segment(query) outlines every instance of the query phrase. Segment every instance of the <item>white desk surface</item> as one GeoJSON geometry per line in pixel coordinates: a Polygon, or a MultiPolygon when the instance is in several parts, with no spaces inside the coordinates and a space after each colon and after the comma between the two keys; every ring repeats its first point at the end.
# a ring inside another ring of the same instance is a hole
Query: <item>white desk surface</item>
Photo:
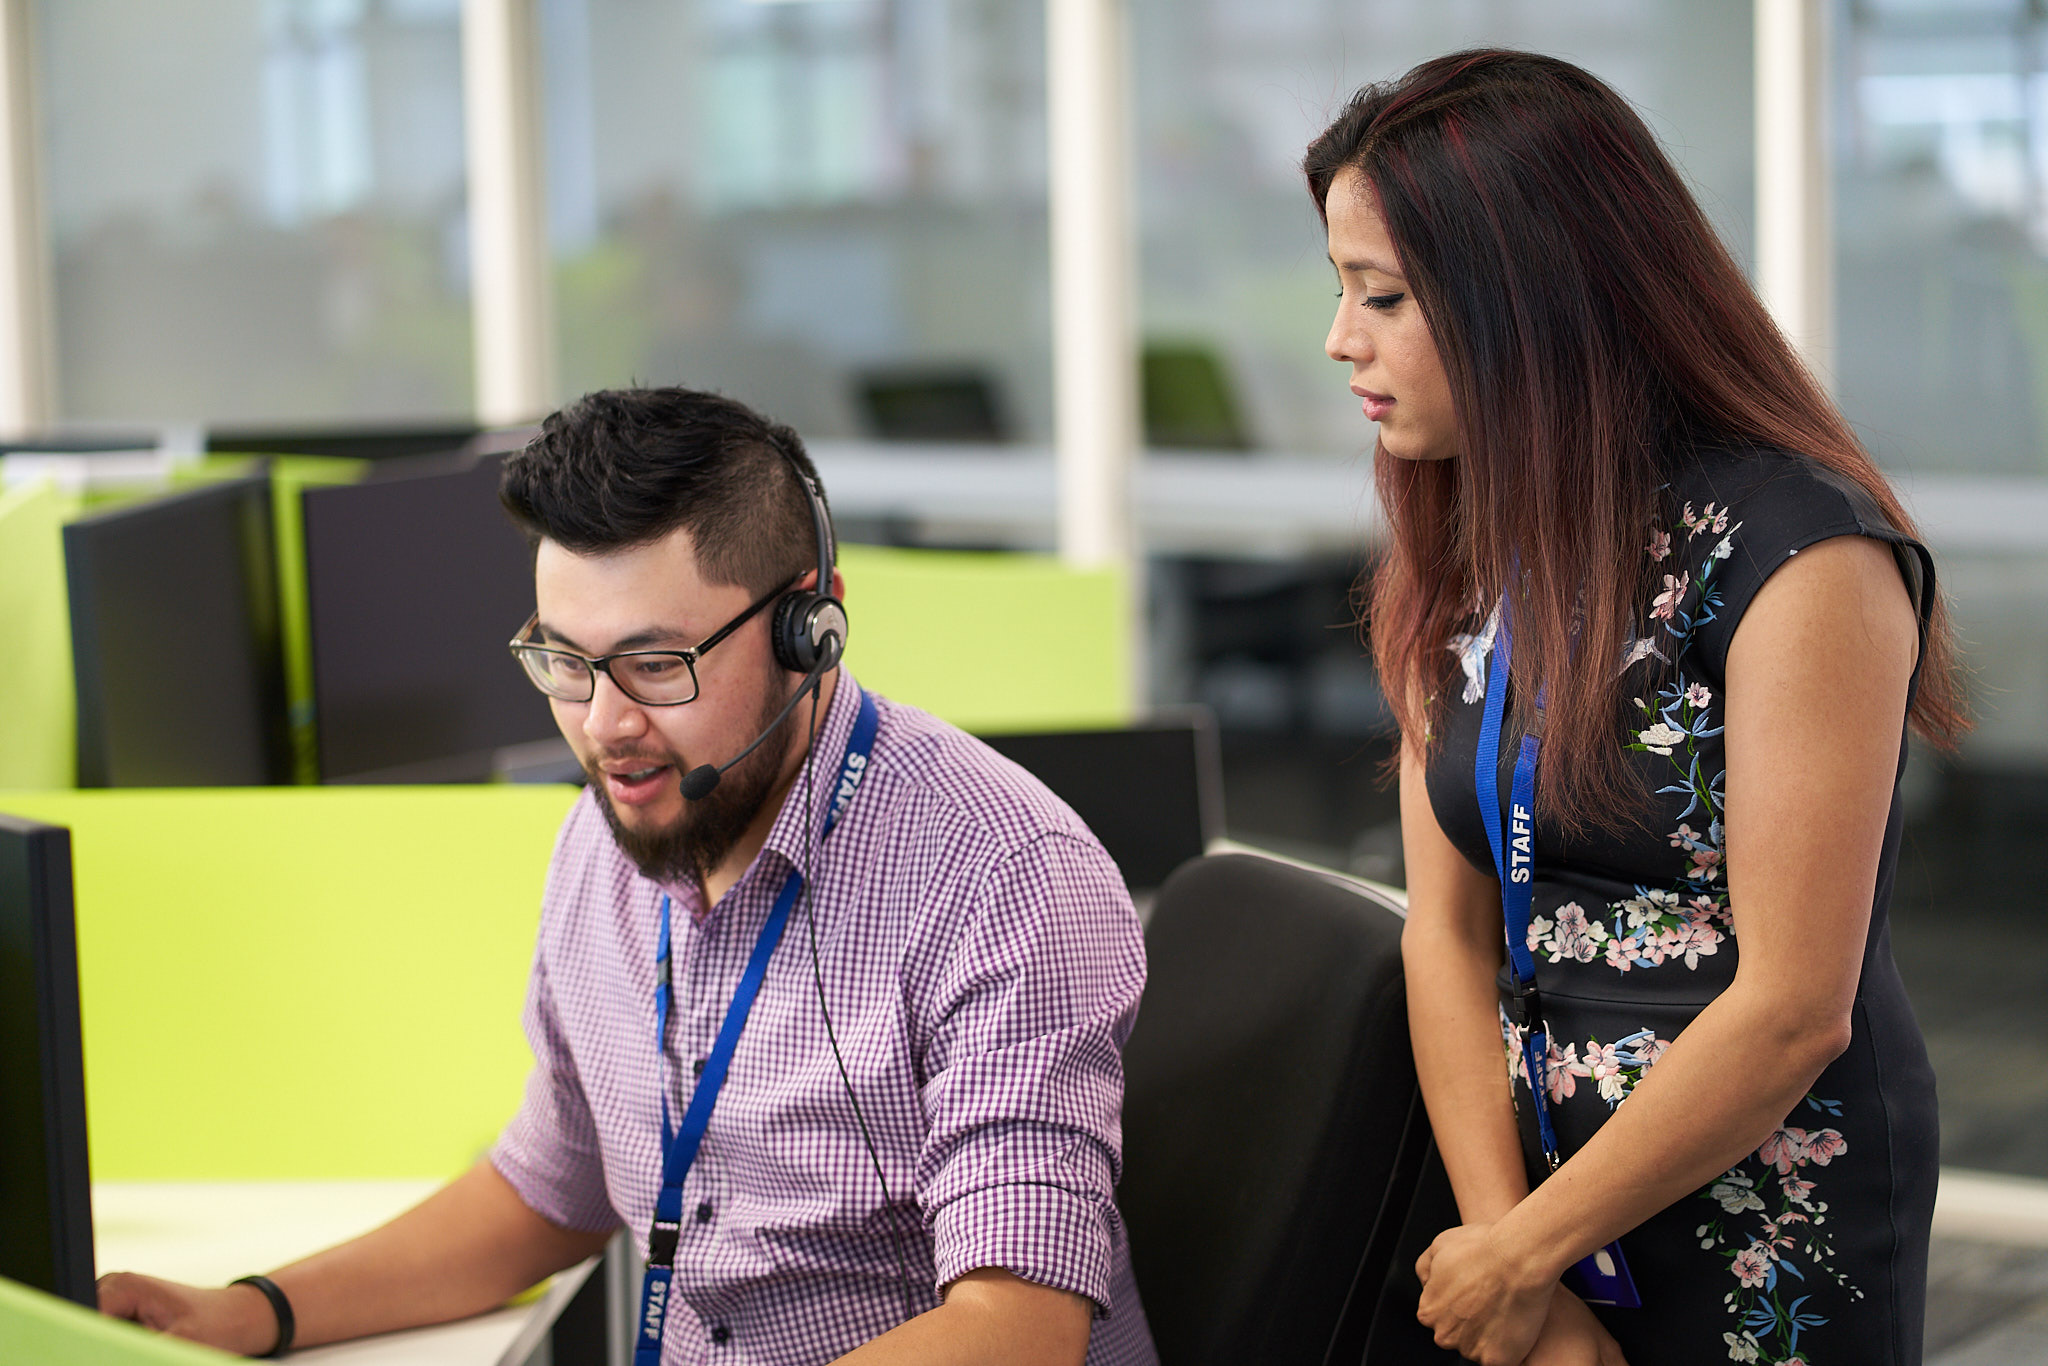
{"type": "MultiPolygon", "coordinates": [[[[267,1271],[370,1229],[410,1207],[441,1184],[432,1180],[316,1183],[95,1183],[92,1190],[97,1272],[134,1271],[198,1285],[221,1285],[239,1276],[267,1271]]],[[[525,1324],[533,1306],[528,1302],[461,1322],[295,1352],[290,1360],[312,1366],[495,1366],[525,1324]]]]}

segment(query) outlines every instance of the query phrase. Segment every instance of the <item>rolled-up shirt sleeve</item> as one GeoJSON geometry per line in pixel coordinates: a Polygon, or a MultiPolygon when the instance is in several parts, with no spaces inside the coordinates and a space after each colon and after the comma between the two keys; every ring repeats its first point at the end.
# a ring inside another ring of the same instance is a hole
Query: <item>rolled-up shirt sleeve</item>
{"type": "Polygon", "coordinates": [[[529,983],[523,1024],[536,1061],[527,1079],[523,1104],[502,1132],[489,1158],[529,1208],[557,1226],[584,1231],[602,1231],[620,1223],[607,1194],[595,1125],[555,1012],[544,957],[537,956],[529,983]]]}
{"type": "Polygon", "coordinates": [[[1122,1046],[1135,1019],[1145,968],[1140,927],[1116,867],[1096,843],[1070,834],[1047,834],[1014,851],[994,868],[974,899],[926,999],[916,1004],[927,1129],[918,1161],[918,1195],[934,1239],[937,1282],[942,1286],[977,1268],[998,1267],[1030,1281],[1087,1296],[1104,1314],[1111,1313],[1112,1252],[1125,1238],[1113,1198],[1121,1162],[1122,1046]]]}

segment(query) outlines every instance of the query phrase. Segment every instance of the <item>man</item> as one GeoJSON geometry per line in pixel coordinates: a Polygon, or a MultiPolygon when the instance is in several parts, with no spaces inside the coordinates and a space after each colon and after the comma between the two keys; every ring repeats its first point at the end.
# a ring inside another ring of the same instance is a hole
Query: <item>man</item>
{"type": "MultiPolygon", "coordinates": [[[[505,470],[503,501],[535,539],[536,614],[513,644],[589,776],[551,862],[525,1021],[536,1059],[524,1103],[486,1160],[389,1225],[251,1283],[204,1291],[122,1273],[101,1280],[102,1310],[246,1354],[269,1352],[289,1330],[300,1346],[475,1314],[598,1250],[621,1222],[673,1275],[652,1274],[641,1298],[642,1344],[664,1362],[1049,1363],[1147,1366],[1155,1360],[1112,1195],[1119,1160],[1120,1056],[1144,978],[1139,928],[1116,868],[1080,820],[1026,774],[935,718],[866,693],[835,662],[845,629],[816,474],[795,433],[717,395],[664,389],[594,393],[553,417],[505,470]],[[680,1140],[709,1112],[693,1161],[680,1140]],[[749,961],[765,962],[749,1006],[749,961]]],[[[979,623],[934,623],[934,648],[972,650],[979,623]]]]}

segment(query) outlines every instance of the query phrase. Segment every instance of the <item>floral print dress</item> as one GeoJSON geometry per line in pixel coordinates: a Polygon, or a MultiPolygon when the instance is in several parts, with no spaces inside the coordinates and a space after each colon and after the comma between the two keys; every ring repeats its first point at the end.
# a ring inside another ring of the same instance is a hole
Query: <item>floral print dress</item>
{"type": "MultiPolygon", "coordinates": [[[[1616,660],[1629,684],[1617,734],[1649,799],[1638,827],[1572,839],[1542,821],[1540,776],[1534,902],[1528,933],[1551,1042],[1544,1077],[1531,1078],[1515,1033],[1503,1017],[1505,1076],[1514,1094],[1532,1182],[1545,1170],[1530,1103],[1532,1083],[1545,1086],[1564,1157],[1584,1145],[1699,1011],[1732,982],[1740,952],[1729,904],[1724,842],[1724,675],[1729,646],[1744,610],[1771,572],[1806,546],[1837,535],[1862,535],[1890,542],[1924,619],[1934,580],[1925,549],[1892,529],[1864,491],[1811,462],[1781,452],[1711,449],[1692,452],[1674,467],[1657,524],[1644,530],[1648,582],[1641,618],[1616,660]]],[[[1598,1311],[1633,1363],[1903,1364],[1921,1361],[1927,1243],[1936,1179],[1937,1127],[1932,1070],[1890,952],[1887,915],[1901,828],[1895,785],[1853,1017],[1853,1041],[1754,1154],[1621,1239],[1645,1307],[1598,1311]]],[[[1491,876],[1492,864],[1476,801],[1473,767],[1496,619],[1450,641],[1460,667],[1432,714],[1444,737],[1427,779],[1438,822],[1467,858],[1491,876]]],[[[1508,794],[1517,739],[1504,736],[1499,793],[1508,794]]]]}

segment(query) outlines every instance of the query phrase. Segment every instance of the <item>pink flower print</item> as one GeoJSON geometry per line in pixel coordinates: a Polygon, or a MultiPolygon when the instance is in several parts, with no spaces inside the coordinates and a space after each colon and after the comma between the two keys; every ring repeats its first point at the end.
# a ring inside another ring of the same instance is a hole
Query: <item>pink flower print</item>
{"type": "Polygon", "coordinates": [[[1699,957],[1715,956],[1724,937],[1719,931],[1707,925],[1689,922],[1684,934],[1683,956],[1688,968],[1697,970],[1699,957]]]}
{"type": "Polygon", "coordinates": [[[1710,705],[1712,700],[1712,690],[1703,684],[1693,683],[1688,686],[1684,695],[1684,700],[1693,707],[1699,709],[1704,709],[1710,705]]]}
{"type": "Polygon", "coordinates": [[[1603,1044],[1589,1040],[1584,1057],[1585,1075],[1595,1082],[1602,1098],[1616,1104],[1623,1098],[1625,1079],[1615,1044],[1603,1044]]]}
{"type": "Polygon", "coordinates": [[[1658,595],[1653,604],[1652,615],[1664,621],[1671,620],[1684,598],[1689,588],[1690,572],[1688,568],[1677,575],[1663,575],[1664,591],[1658,595]]]}
{"type": "Polygon", "coordinates": [[[1503,1013],[1502,1019],[1504,1047],[1506,1058],[1509,1088],[1512,1093],[1517,1080],[1528,1084],[1529,1076],[1525,1046],[1526,1032],[1524,1028],[1510,1024],[1503,1013]]]}
{"type": "Polygon", "coordinates": [[[1806,1204],[1816,1186],[1814,1182],[1787,1175],[1780,1178],[1781,1190],[1788,1201],[1799,1204],[1806,1204]]]}
{"type": "Polygon", "coordinates": [[[1734,1255],[1730,1270],[1745,1287],[1757,1287],[1763,1284],[1768,1274],[1770,1259],[1762,1246],[1753,1244],[1734,1255]]]}
{"type": "Polygon", "coordinates": [[[1805,1154],[1814,1164],[1824,1166],[1829,1164],[1833,1158],[1845,1152],[1847,1146],[1845,1137],[1832,1128],[1819,1131],[1806,1138],[1805,1154]]]}
{"type": "Polygon", "coordinates": [[[1701,842],[1701,837],[1699,833],[1693,830],[1686,823],[1681,823],[1676,831],[1669,836],[1669,844],[1675,848],[1692,848],[1701,842]]]}
{"type": "Polygon", "coordinates": [[[1725,507],[1717,511],[1715,503],[1709,502],[1702,512],[1695,516],[1689,502],[1685,504],[1681,521],[1694,536],[1710,529],[1717,533],[1725,531],[1728,525],[1728,511],[1725,507]]]}
{"type": "Polygon", "coordinates": [[[1646,1070],[1655,1064],[1671,1046],[1671,1041],[1662,1039],[1652,1035],[1650,1039],[1638,1045],[1638,1051],[1643,1060],[1643,1065],[1646,1070]]]}
{"type": "Polygon", "coordinates": [[[1758,1148],[1758,1158],[1766,1164],[1775,1166],[1781,1176],[1788,1175],[1796,1168],[1804,1165],[1807,1159],[1807,1131],[1793,1127],[1779,1129],[1758,1148]]]}
{"type": "Polygon", "coordinates": [[[1692,864],[1687,876],[1694,880],[1712,880],[1720,876],[1722,855],[1721,851],[1711,848],[1695,848],[1690,853],[1692,864]]]}
{"type": "Polygon", "coordinates": [[[1581,1073],[1576,1054],[1577,1044],[1567,1044],[1561,1052],[1554,1041],[1549,1044],[1546,1073],[1549,1098],[1553,1104],[1561,1103],[1575,1094],[1577,1076],[1581,1073]]]}
{"type": "Polygon", "coordinates": [[[1629,947],[1630,941],[1617,937],[1608,939],[1604,958],[1609,967],[1624,973],[1630,971],[1634,966],[1629,947]]]}
{"type": "Polygon", "coordinates": [[[1671,536],[1669,532],[1654,529],[1646,552],[1653,561],[1661,562],[1670,554],[1671,536]]]}
{"type": "Polygon", "coordinates": [[[1583,908],[1574,901],[1560,907],[1556,913],[1556,938],[1550,945],[1556,956],[1553,961],[1569,958],[1582,963],[1590,963],[1601,954],[1599,942],[1608,936],[1603,923],[1589,920],[1583,908]]]}

